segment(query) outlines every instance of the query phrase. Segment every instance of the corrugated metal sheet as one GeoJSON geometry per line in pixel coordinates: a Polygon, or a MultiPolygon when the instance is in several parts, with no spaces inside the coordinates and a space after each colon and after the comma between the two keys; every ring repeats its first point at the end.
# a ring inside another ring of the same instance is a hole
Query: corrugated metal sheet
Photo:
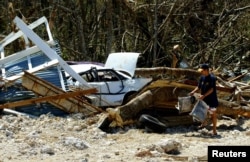
{"type": "MultiPolygon", "coordinates": [[[[47,62],[51,60],[41,51],[24,58],[6,63],[4,67],[6,72],[6,76],[9,77],[15,75],[17,75],[24,71],[29,69],[29,63],[28,59],[30,59],[31,66],[34,67],[45,64],[47,62]]],[[[5,89],[0,90],[0,104],[3,103],[10,102],[27,99],[34,97],[36,96],[33,92],[24,90],[21,85],[21,79],[18,79],[12,86],[5,89]]],[[[38,116],[42,114],[45,114],[50,113],[54,115],[63,115],[68,114],[48,103],[43,103],[37,105],[35,104],[16,108],[17,111],[24,112],[33,115],[38,116]]],[[[67,83],[65,75],[63,71],[56,66],[53,66],[34,73],[36,76],[47,81],[60,88],[64,88],[61,84],[60,77],[60,73],[62,72],[63,79],[63,83],[65,84],[67,83]]],[[[57,42],[56,45],[52,47],[53,51],[54,49],[58,55],[61,55],[60,45],[57,42]]]]}
{"type": "Polygon", "coordinates": [[[36,106],[36,104],[25,106],[20,107],[16,108],[17,111],[32,115],[37,116],[39,116],[45,114],[51,114],[55,116],[64,116],[69,114],[65,112],[52,105],[48,103],[40,103],[42,104],[37,104],[36,106]]]}
{"type": "MultiPolygon", "coordinates": [[[[61,88],[63,88],[63,86],[61,85],[59,73],[62,72],[58,70],[57,66],[53,66],[53,67],[48,68],[35,73],[35,75],[61,88]]],[[[28,63],[28,57],[26,57],[15,61],[9,62],[6,65],[5,63],[6,76],[9,77],[15,75],[17,75],[25,70],[28,70],[29,68],[28,63]]],[[[40,65],[44,64],[50,60],[44,53],[40,51],[29,56],[30,58],[31,65],[32,67],[36,67],[40,65]]],[[[56,45],[51,48],[56,51],[59,54],[57,55],[61,55],[60,48],[58,44],[57,42],[56,45]]],[[[64,78],[64,83],[66,83],[66,78],[64,78]]]]}
{"type": "Polygon", "coordinates": [[[39,71],[39,72],[34,73],[34,75],[39,77],[40,78],[49,82],[57,86],[58,87],[62,88],[60,80],[58,68],[54,66],[55,67],[51,67],[47,69],[39,71]]]}
{"type": "Polygon", "coordinates": [[[23,90],[20,88],[15,87],[17,86],[11,86],[13,87],[9,87],[6,89],[1,89],[0,92],[0,102],[1,104],[4,103],[16,101],[27,99],[29,99],[35,97],[35,94],[34,93],[30,91],[23,90]]]}

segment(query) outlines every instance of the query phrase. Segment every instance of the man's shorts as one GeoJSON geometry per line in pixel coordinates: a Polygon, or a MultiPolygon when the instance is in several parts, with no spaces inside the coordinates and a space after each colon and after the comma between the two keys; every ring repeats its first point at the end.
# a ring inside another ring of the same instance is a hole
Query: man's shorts
{"type": "Polygon", "coordinates": [[[216,108],[215,107],[211,107],[211,109],[209,106],[208,110],[209,114],[214,114],[216,112],[216,108]]]}

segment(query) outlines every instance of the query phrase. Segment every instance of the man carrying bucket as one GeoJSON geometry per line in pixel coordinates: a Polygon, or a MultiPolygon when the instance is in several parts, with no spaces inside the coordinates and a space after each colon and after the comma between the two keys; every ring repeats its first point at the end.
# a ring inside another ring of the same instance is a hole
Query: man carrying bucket
{"type": "MultiPolygon", "coordinates": [[[[216,77],[212,74],[209,71],[209,66],[206,64],[202,64],[198,70],[201,74],[201,76],[198,85],[190,94],[191,95],[192,95],[199,90],[200,90],[201,96],[200,94],[199,99],[204,101],[209,107],[208,111],[210,114],[212,119],[213,129],[213,135],[217,135],[216,124],[217,126],[217,119],[216,108],[218,105],[218,100],[216,90],[216,77]]],[[[207,124],[205,120],[199,127],[200,128],[204,128],[206,125],[207,124]]]]}

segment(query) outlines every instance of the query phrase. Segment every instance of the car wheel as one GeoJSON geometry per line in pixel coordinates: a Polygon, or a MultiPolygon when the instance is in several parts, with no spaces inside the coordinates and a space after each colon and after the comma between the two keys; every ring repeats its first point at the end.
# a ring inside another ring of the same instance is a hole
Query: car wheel
{"type": "Polygon", "coordinates": [[[165,132],[166,129],[166,125],[158,120],[157,118],[151,116],[146,114],[142,114],[139,119],[139,122],[146,127],[152,130],[152,131],[160,133],[165,132]]]}
{"type": "Polygon", "coordinates": [[[133,95],[136,94],[136,91],[132,91],[130,92],[129,92],[125,95],[123,100],[122,105],[124,105],[129,102],[132,98],[133,95]]]}

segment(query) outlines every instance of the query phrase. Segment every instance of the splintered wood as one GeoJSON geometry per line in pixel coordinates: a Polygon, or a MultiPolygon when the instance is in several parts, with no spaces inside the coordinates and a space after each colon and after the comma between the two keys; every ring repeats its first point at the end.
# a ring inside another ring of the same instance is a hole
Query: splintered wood
{"type": "Polygon", "coordinates": [[[93,93],[97,91],[93,89],[89,89],[83,90],[79,92],[74,92],[70,93],[66,92],[50,83],[35,76],[27,72],[25,72],[22,79],[22,85],[26,88],[34,92],[35,93],[39,96],[43,96],[41,99],[39,98],[35,101],[44,100],[61,109],[66,112],[71,113],[80,113],[80,112],[86,115],[86,116],[95,114],[96,113],[102,112],[102,109],[101,109],[90,104],[78,95],[93,93]]]}

